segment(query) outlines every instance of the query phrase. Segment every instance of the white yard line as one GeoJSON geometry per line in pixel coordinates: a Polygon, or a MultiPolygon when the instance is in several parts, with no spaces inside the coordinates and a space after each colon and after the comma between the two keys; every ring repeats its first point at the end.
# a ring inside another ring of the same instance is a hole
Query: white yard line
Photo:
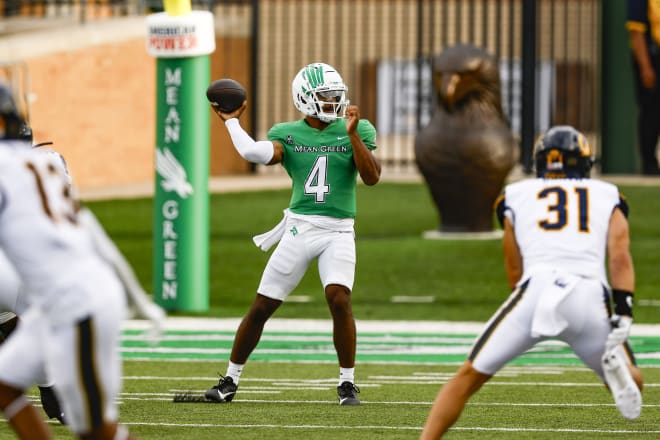
{"type": "MultiPolygon", "coordinates": [[[[477,334],[481,332],[485,323],[477,322],[423,321],[394,321],[356,320],[357,332],[370,333],[409,333],[422,334],[427,333],[436,334],[440,333],[457,334],[477,334]]],[[[165,321],[164,330],[219,331],[226,331],[235,332],[242,318],[203,318],[181,317],[170,317],[165,321]]],[[[277,332],[287,332],[294,328],[296,332],[332,332],[332,320],[271,318],[266,324],[264,331],[277,332]]],[[[660,325],[648,324],[633,324],[631,336],[660,336],[660,325]]],[[[126,320],[123,324],[123,330],[145,330],[149,328],[149,321],[141,320],[126,320]]]]}
{"type": "MultiPolygon", "coordinates": [[[[261,428],[265,429],[316,430],[366,430],[375,431],[379,430],[398,431],[421,431],[423,427],[411,426],[358,425],[295,425],[273,424],[261,424],[191,423],[187,424],[183,423],[138,422],[122,421],[122,424],[129,426],[180,427],[203,428],[236,429],[257,429],[261,428]]],[[[563,429],[539,428],[504,427],[465,427],[457,426],[450,429],[453,431],[472,431],[505,432],[576,433],[620,434],[653,435],[660,434],[660,430],[629,430],[613,429],[609,430],[605,429],[575,429],[567,428],[563,429]]],[[[57,424],[58,422],[48,421],[52,424],[57,424]]]]}

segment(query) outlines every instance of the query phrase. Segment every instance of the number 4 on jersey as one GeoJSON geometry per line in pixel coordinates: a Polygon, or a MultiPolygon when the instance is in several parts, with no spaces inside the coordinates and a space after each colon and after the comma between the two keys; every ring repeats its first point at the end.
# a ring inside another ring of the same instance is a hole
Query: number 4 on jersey
{"type": "Polygon", "coordinates": [[[315,195],[315,200],[317,203],[321,203],[325,202],[326,194],[330,193],[330,187],[326,184],[327,180],[327,166],[328,156],[318,156],[304,184],[304,193],[310,195],[315,195]]]}

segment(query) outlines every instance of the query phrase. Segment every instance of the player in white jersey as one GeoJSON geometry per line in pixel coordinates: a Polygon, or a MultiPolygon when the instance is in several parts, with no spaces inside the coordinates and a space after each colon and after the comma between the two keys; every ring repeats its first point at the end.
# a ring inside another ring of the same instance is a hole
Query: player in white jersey
{"type": "MultiPolygon", "coordinates": [[[[27,299],[20,279],[14,267],[0,248],[0,345],[10,336],[18,324],[19,320],[18,316],[24,313],[27,308],[27,299]]],[[[65,423],[60,405],[54,390],[53,385],[45,374],[36,380],[40,394],[41,405],[50,419],[57,418],[61,423],[65,423]]],[[[19,140],[32,141],[32,129],[25,123],[19,132],[19,140]]],[[[46,154],[53,154],[58,156],[55,164],[60,164],[65,174],[69,177],[64,160],[56,151],[42,150],[46,154]]]]}
{"type": "MultiPolygon", "coordinates": [[[[0,249],[0,345],[8,337],[15,328],[18,320],[16,314],[22,313],[27,306],[23,297],[20,293],[21,281],[13,266],[0,249]]],[[[26,123],[19,131],[18,138],[28,140],[25,134],[30,133],[29,139],[31,142],[31,131],[26,123]]]]}
{"type": "Polygon", "coordinates": [[[627,339],[632,322],[632,301],[635,281],[633,263],[629,248],[628,205],[614,185],[588,177],[593,162],[591,149],[585,137],[571,126],[558,126],[550,129],[535,143],[537,178],[524,180],[507,185],[495,205],[497,215],[504,229],[503,245],[506,273],[513,292],[488,322],[483,332],[476,340],[465,363],[438,393],[421,436],[424,440],[440,438],[458,419],[468,399],[508,362],[547,339],[558,339],[568,344],[576,354],[609,388],[622,415],[628,419],[637,419],[641,410],[642,375],[637,367],[627,339]]]}
{"type": "Polygon", "coordinates": [[[125,312],[125,297],[120,283],[110,267],[96,253],[91,236],[78,220],[78,204],[55,156],[41,153],[31,148],[31,143],[17,140],[17,124],[24,122],[15,107],[10,90],[0,85],[0,245],[20,277],[28,305],[27,309],[20,317],[21,323],[0,349],[0,408],[20,439],[51,438],[50,430],[26,398],[23,392],[45,373],[57,384],[57,390],[69,427],[78,437],[88,439],[130,439],[126,429],[117,423],[118,415],[115,399],[121,387],[121,360],[118,348],[120,324],[125,312]]]}
{"type": "MultiPolygon", "coordinates": [[[[90,210],[81,205],[78,214],[78,218],[80,222],[91,234],[96,251],[107,263],[111,265],[121,281],[128,303],[130,317],[150,320],[152,328],[147,337],[154,339],[159,338],[166,315],[164,310],[153,302],[143,289],[130,265],[107,234],[102,226],[90,210]]],[[[17,315],[21,315],[27,307],[26,299],[20,279],[13,266],[0,249],[0,344],[13,332],[19,320],[17,315]]],[[[41,405],[49,418],[57,418],[61,423],[65,423],[63,414],[53,388],[53,383],[46,376],[36,381],[40,394],[41,405]]],[[[72,186],[72,181],[65,159],[57,152],[49,149],[39,148],[40,153],[52,156],[53,162],[66,177],[68,186],[72,186]]],[[[23,140],[33,143],[32,130],[26,123],[18,136],[23,140]]],[[[52,142],[44,142],[32,146],[36,148],[52,144],[52,142]]]]}

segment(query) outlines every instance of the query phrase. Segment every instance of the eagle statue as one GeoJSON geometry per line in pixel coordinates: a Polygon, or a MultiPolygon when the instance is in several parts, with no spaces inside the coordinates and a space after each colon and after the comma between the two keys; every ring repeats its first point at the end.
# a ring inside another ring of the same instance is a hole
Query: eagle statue
{"type": "Polygon", "coordinates": [[[462,44],[447,48],[433,59],[432,79],[436,100],[434,112],[428,124],[417,133],[415,139],[415,157],[416,163],[429,188],[433,200],[439,212],[440,220],[439,231],[443,233],[461,233],[493,231],[493,205],[517,159],[517,145],[501,105],[500,79],[497,60],[484,49],[471,45],[462,44]]]}

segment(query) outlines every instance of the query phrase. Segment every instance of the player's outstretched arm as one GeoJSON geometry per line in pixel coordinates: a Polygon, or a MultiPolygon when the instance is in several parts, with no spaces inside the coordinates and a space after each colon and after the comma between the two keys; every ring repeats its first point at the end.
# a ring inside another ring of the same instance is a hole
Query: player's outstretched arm
{"type": "Polygon", "coordinates": [[[242,105],[236,110],[228,113],[222,111],[216,107],[212,107],[215,112],[221,120],[223,120],[232,140],[233,145],[239,154],[245,159],[251,162],[261,164],[270,165],[281,162],[283,155],[283,148],[279,143],[268,141],[256,141],[242,128],[238,119],[247,107],[247,101],[244,101],[242,105]]]}
{"type": "Polygon", "coordinates": [[[83,207],[79,213],[79,219],[91,235],[97,254],[113,268],[123,286],[129,307],[134,310],[135,316],[142,319],[148,319],[153,327],[152,336],[156,339],[162,330],[166,314],[162,308],[153,302],[151,298],[143,289],[133,270],[92,212],[88,209],[83,207]]]}

